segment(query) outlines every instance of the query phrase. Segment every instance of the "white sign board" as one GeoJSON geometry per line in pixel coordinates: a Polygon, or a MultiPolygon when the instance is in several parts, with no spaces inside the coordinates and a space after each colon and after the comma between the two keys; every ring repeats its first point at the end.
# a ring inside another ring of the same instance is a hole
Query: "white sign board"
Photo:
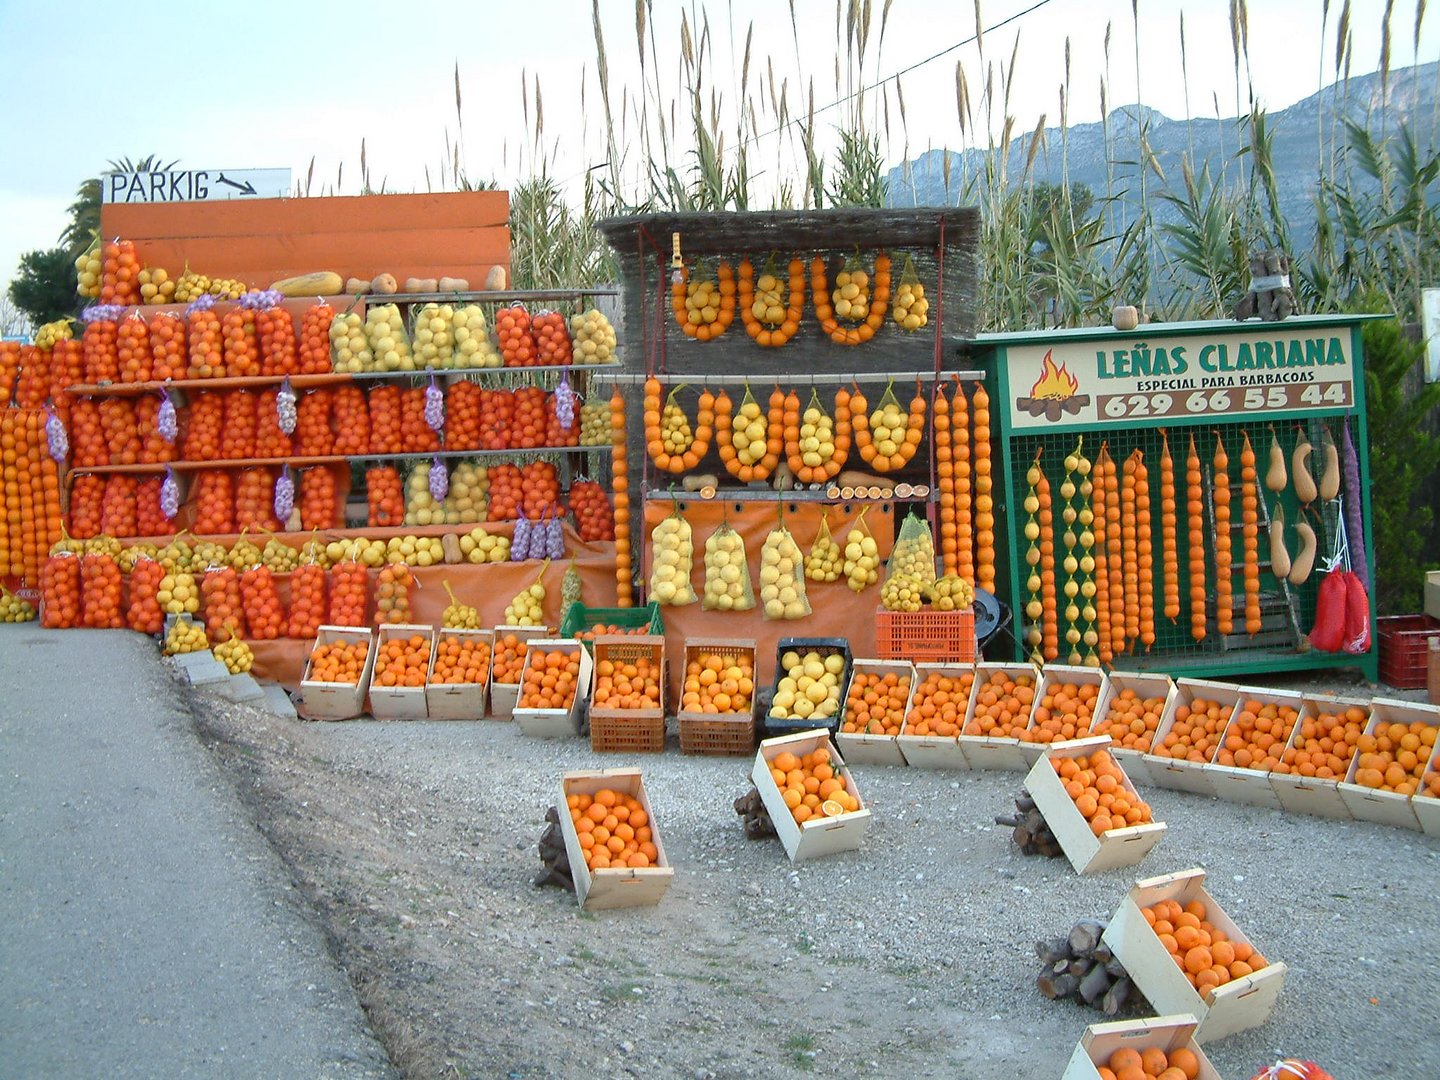
{"type": "Polygon", "coordinates": [[[1428,288],[1422,290],[1423,306],[1423,316],[1422,331],[1426,344],[1426,382],[1440,382],[1440,288],[1428,288]]]}
{"type": "Polygon", "coordinates": [[[224,201],[239,198],[274,198],[289,195],[291,188],[291,169],[227,169],[223,170],[184,170],[106,173],[102,177],[102,202],[112,204],[137,203],[168,203],[202,201],[224,201]]]}

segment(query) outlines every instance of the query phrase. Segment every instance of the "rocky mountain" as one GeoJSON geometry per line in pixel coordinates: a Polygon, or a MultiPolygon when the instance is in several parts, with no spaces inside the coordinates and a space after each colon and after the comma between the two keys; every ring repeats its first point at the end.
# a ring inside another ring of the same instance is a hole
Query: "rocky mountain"
{"type": "MultiPolygon", "coordinates": [[[[1145,180],[1153,211],[1160,222],[1173,217],[1163,200],[1152,199],[1159,189],[1184,194],[1183,164],[1187,157],[1197,175],[1207,163],[1212,177],[1235,176],[1242,149],[1248,154],[1248,118],[1174,120],[1145,107],[1127,106],[1112,111],[1106,123],[1072,125],[1064,142],[1059,131],[1046,132],[1046,147],[1035,157],[1033,180],[1087,185],[1098,199],[1112,192],[1120,205],[1133,208],[1140,196],[1140,130],[1143,124],[1154,163],[1145,180]],[[1165,179],[1155,176],[1156,165],[1165,179]]],[[[1337,83],[1285,109],[1266,114],[1264,122],[1273,139],[1272,154],[1282,209],[1297,247],[1307,245],[1315,227],[1312,197],[1319,174],[1321,120],[1328,145],[1339,121],[1347,118],[1367,127],[1377,137],[1409,123],[1416,132],[1434,133],[1435,100],[1440,91],[1440,64],[1432,63],[1391,71],[1387,89],[1378,73],[1351,78],[1346,85],[1337,83]]],[[[931,151],[888,171],[891,206],[948,205],[972,201],[968,188],[984,167],[985,151],[931,151]],[[949,154],[948,187],[944,169],[949,154]]],[[[1008,146],[1007,176],[1021,175],[1032,137],[1028,130],[1008,146]]],[[[1343,146],[1343,130],[1336,136],[1343,146]]]]}

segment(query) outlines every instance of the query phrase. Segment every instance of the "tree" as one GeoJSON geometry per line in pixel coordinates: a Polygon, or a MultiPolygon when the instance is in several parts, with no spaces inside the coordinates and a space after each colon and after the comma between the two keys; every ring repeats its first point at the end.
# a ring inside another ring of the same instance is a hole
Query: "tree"
{"type": "Polygon", "coordinates": [[[25,314],[6,296],[0,296],[0,338],[11,337],[24,337],[29,335],[32,329],[31,323],[25,314]]]}
{"type": "Polygon", "coordinates": [[[21,256],[19,272],[8,288],[9,299],[29,320],[33,327],[76,313],[76,286],[74,258],[65,247],[58,247],[49,250],[28,252],[21,256]]]}

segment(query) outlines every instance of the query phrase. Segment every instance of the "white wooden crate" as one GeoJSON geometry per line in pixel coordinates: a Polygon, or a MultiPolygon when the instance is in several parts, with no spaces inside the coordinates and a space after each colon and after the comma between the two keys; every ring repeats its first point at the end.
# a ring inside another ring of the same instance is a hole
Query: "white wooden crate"
{"type": "Polygon", "coordinates": [[[861,846],[870,818],[870,812],[860,797],[852,775],[825,728],[763,740],[758,749],[752,770],[752,779],[772,820],[787,855],[794,864],[838,852],[857,849],[861,846]],[[860,810],[831,817],[812,818],[802,823],[797,823],[786,805],[771,772],[771,761],[782,752],[789,751],[802,758],[821,746],[829,747],[832,766],[850,794],[859,802],[860,810]]]}
{"type": "Polygon", "coordinates": [[[527,643],[532,640],[550,638],[551,630],[545,627],[537,627],[502,625],[494,628],[494,642],[492,646],[492,678],[490,684],[490,714],[494,719],[510,720],[518,701],[520,684],[496,682],[493,678],[495,653],[503,636],[512,635],[527,643]]]}
{"type": "Polygon", "coordinates": [[[1190,1049],[1200,1065],[1195,1080],[1221,1080],[1220,1075],[1194,1038],[1196,1023],[1194,1015],[1183,1014],[1090,1025],[1080,1039],[1062,1076],[1062,1080],[1100,1080],[1100,1069],[1116,1051],[1127,1047],[1139,1051],[1151,1048],[1161,1049],[1168,1054],[1182,1048],[1190,1049]]]}
{"type": "MultiPolygon", "coordinates": [[[[973,665],[965,664],[928,663],[917,665],[911,700],[906,709],[906,722],[896,740],[897,746],[908,765],[915,767],[945,769],[966,769],[970,767],[959,744],[958,737],[947,737],[933,734],[919,735],[911,733],[910,713],[914,706],[915,691],[933,675],[949,676],[959,678],[973,671],[973,665]]],[[[969,710],[969,699],[961,711],[961,731],[969,710]]]]}
{"type": "MultiPolygon", "coordinates": [[[[1175,683],[1168,674],[1111,671],[1095,707],[1095,714],[1089,734],[1096,734],[1096,726],[1108,713],[1112,703],[1124,690],[1129,689],[1143,700],[1159,698],[1166,704],[1162,707],[1161,722],[1176,692],[1175,683]]],[[[1148,745],[1142,750],[1114,745],[1112,751],[1132,782],[1147,785],[1151,784],[1150,771],[1144,754],[1150,749],[1148,745]]]]}
{"type": "MultiPolygon", "coordinates": [[[[1422,828],[1414,807],[1412,797],[1387,790],[1372,789],[1354,782],[1361,755],[1358,751],[1352,758],[1345,780],[1338,784],[1339,792],[1353,818],[1417,830],[1422,828]]],[[[1428,726],[1440,727],[1440,706],[1378,698],[1371,703],[1371,715],[1365,731],[1371,735],[1380,724],[1401,723],[1407,725],[1417,721],[1428,726]]]]}
{"type": "Polygon", "coordinates": [[[437,630],[425,689],[428,714],[431,719],[454,720],[479,720],[486,715],[490,677],[488,663],[485,683],[438,683],[434,681],[435,662],[442,642],[449,637],[486,642],[490,647],[493,662],[494,631],[490,629],[468,629],[442,628],[437,630]]]}
{"type": "Polygon", "coordinates": [[[659,828],[639,769],[617,768],[604,770],[567,772],[562,779],[561,799],[557,811],[574,882],[577,902],[583,911],[657,905],[673,880],[674,871],[666,856],[659,828]],[[647,816],[658,858],[651,867],[602,868],[592,872],[586,865],[579,837],[567,807],[568,796],[572,794],[592,794],[606,788],[618,793],[632,796],[640,802],[647,816]]]}
{"type": "MultiPolygon", "coordinates": [[[[974,716],[977,701],[984,691],[984,683],[996,673],[1003,672],[1010,675],[1012,679],[1022,675],[1031,677],[1033,687],[1038,688],[1040,674],[1037,668],[1029,664],[982,663],[976,665],[976,674],[965,722],[958,743],[968,765],[974,769],[992,769],[1026,772],[1032,762],[1021,750],[1019,737],[1000,737],[964,734],[974,716]]],[[[1032,696],[1031,711],[1035,700],[1032,696]]]]}
{"type": "MultiPolygon", "coordinates": [[[[370,713],[379,720],[425,719],[428,711],[425,687],[378,686],[374,684],[373,671],[369,695],[370,713]]],[[[430,641],[430,662],[433,663],[434,649],[434,631],[431,625],[405,624],[383,624],[378,629],[374,648],[375,658],[388,642],[397,638],[407,639],[413,636],[422,637],[430,641]]]]}
{"type": "Polygon", "coordinates": [[[351,719],[362,715],[376,652],[373,630],[366,628],[353,628],[324,625],[318,628],[314,647],[337,642],[364,643],[367,647],[366,661],[357,684],[320,682],[311,678],[311,659],[307,656],[300,687],[302,709],[306,716],[314,719],[333,720],[351,719]]]}
{"type": "MultiPolygon", "coordinates": [[[[904,766],[907,761],[897,742],[897,736],[891,735],[860,733],[848,733],[841,730],[835,736],[837,745],[849,763],[904,766]]],[[[914,691],[918,683],[915,666],[908,660],[857,659],[853,660],[847,696],[854,687],[856,676],[860,674],[895,675],[899,678],[911,680],[904,711],[907,715],[914,691]]],[[[845,721],[842,715],[841,728],[845,721]]]]}
{"type": "Polygon", "coordinates": [[[1279,797],[1269,779],[1271,770],[1250,767],[1228,766],[1219,763],[1219,751],[1237,724],[1244,702],[1255,701],[1262,705],[1273,704],[1295,708],[1299,716],[1286,736],[1284,746],[1288,746],[1307,715],[1305,702],[1301,693],[1264,689],[1246,686],[1222,736],[1214,761],[1209,767],[1210,781],[1216,795],[1221,799],[1276,809],[1282,809],[1279,797]]]}
{"type": "MultiPolygon", "coordinates": [[[[1098,705],[1108,681],[1104,672],[1097,668],[1070,665],[1046,664],[1041,670],[1040,680],[1037,684],[1029,722],[1025,732],[1021,737],[1021,752],[1030,767],[1042,758],[1049,743],[1036,740],[1037,728],[1036,709],[1040,707],[1043,698],[1056,687],[1064,684],[1093,685],[1098,689],[1092,709],[1098,705]]],[[[1072,741],[1085,737],[1088,731],[1088,724],[1069,739],[1056,739],[1051,742],[1072,741]]]]}
{"type": "MultiPolygon", "coordinates": [[[[1352,816],[1339,791],[1337,778],[1308,777],[1298,773],[1278,773],[1272,771],[1267,778],[1285,812],[1308,814],[1343,820],[1351,820],[1352,816]]],[[[1369,723],[1370,702],[1331,695],[1306,695],[1302,698],[1307,711],[1302,716],[1302,727],[1305,717],[1341,712],[1353,706],[1363,711],[1369,723]]],[[[1300,725],[1291,735],[1287,749],[1297,747],[1301,741],[1300,725]]]]}
{"type": "Polygon", "coordinates": [[[585,693],[590,684],[591,654],[576,639],[558,639],[537,638],[529,640],[521,686],[537,653],[559,650],[578,654],[579,673],[571,700],[566,708],[526,708],[517,704],[513,711],[513,718],[522,735],[539,738],[558,738],[579,736],[585,703],[585,693]]]}
{"type": "MultiPolygon", "coordinates": [[[[1215,792],[1208,765],[1214,758],[1213,751],[1204,763],[1164,757],[1152,752],[1144,758],[1152,785],[1173,790],[1213,796],[1215,792]]],[[[1160,747],[1174,725],[1177,711],[1182,706],[1189,707],[1196,698],[1214,700],[1227,707],[1232,717],[1244,689],[1236,685],[1196,679],[1181,678],[1176,681],[1176,693],[1167,703],[1166,713],[1162,718],[1152,749],[1160,747]]]]}

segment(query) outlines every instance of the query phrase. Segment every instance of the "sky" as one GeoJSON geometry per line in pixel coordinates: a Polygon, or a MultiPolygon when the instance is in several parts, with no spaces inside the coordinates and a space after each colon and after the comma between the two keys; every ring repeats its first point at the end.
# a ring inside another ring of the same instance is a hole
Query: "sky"
{"type": "MultiPolygon", "coordinates": [[[[114,159],[155,154],[189,168],[289,167],[301,183],[314,160],[313,192],[359,193],[362,138],[371,185],[399,192],[441,190],[440,167],[457,138],[466,175],[509,187],[543,161],[551,176],[575,192],[588,167],[607,160],[590,0],[463,1],[433,15],[393,3],[251,0],[241,8],[196,4],[162,17],[138,17],[127,7],[60,0],[0,0],[0,64],[7,100],[0,112],[0,285],[8,282],[23,251],[55,245],[79,183],[114,159]],[[536,82],[542,102],[542,142],[534,141],[536,82]],[[462,104],[456,124],[456,65],[462,104]]],[[[885,85],[890,107],[887,166],[932,148],[964,146],[956,105],[957,62],[976,102],[989,71],[1015,64],[1008,107],[1018,133],[1058,123],[1069,43],[1071,123],[1099,120],[1102,78],[1111,109],[1138,100],[1172,117],[1233,115],[1238,99],[1227,0],[1137,0],[1073,0],[892,0],[883,42],[877,41],[882,0],[873,0],[871,38],[862,64],[836,79],[836,0],[794,0],[799,42],[793,36],[787,0],[650,0],[650,26],[660,59],[645,69],[646,97],[668,103],[683,89],[679,43],[682,12],[694,32],[708,16],[711,54],[704,90],[708,110],[713,79],[731,152],[736,142],[734,110],[747,31],[753,26],[751,94],[773,60],[776,81],[785,80],[792,113],[812,79],[817,107],[899,71],[906,112],[902,128],[893,80],[885,85]]],[[[1248,10],[1249,84],[1258,103],[1280,110],[1333,81],[1336,25],[1344,0],[1250,0],[1248,10]]],[[[613,108],[641,95],[634,0],[597,0],[613,108]]],[[[1427,13],[1415,48],[1416,0],[1396,0],[1391,20],[1391,67],[1440,59],[1440,15],[1427,13]]],[[[1350,0],[1353,75],[1378,67],[1385,0],[1350,0]]],[[[774,137],[774,116],[759,118],[760,188],[793,166],[794,129],[774,137]]],[[[884,130],[883,95],[870,92],[861,110],[872,130],[884,130]]],[[[817,116],[822,149],[853,104],[817,116]]],[[[638,169],[633,122],[625,128],[625,177],[638,169]]],[[[1241,85],[1238,111],[1248,110],[1249,89],[1241,85]]]]}

